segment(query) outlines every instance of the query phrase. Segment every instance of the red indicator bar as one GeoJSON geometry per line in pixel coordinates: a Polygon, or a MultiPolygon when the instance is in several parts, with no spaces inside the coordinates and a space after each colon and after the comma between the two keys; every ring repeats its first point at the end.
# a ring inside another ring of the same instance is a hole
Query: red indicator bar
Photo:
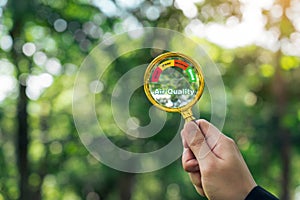
{"type": "Polygon", "coordinates": [[[174,66],[178,67],[184,70],[187,70],[185,69],[189,66],[188,63],[185,62],[181,60],[174,60],[174,66]]]}
{"type": "Polygon", "coordinates": [[[162,74],[162,69],[158,67],[157,67],[153,73],[151,78],[151,82],[158,82],[161,72],[162,74]]]}

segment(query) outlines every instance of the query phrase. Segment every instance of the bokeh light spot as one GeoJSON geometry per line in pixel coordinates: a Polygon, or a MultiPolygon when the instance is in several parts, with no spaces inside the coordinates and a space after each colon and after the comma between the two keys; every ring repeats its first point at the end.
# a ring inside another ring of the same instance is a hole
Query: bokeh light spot
{"type": "Polygon", "coordinates": [[[62,32],[66,30],[67,26],[67,22],[63,19],[57,19],[54,23],[54,27],[57,32],[62,32]]]}
{"type": "Polygon", "coordinates": [[[248,92],[248,94],[247,92],[244,98],[244,101],[245,105],[250,106],[252,106],[256,104],[257,100],[257,96],[252,92],[248,92]]]}
{"type": "Polygon", "coordinates": [[[11,48],[13,44],[13,41],[11,37],[12,36],[6,35],[2,37],[1,37],[0,41],[0,45],[1,49],[5,51],[9,51],[11,48]]]}
{"type": "Polygon", "coordinates": [[[158,19],[160,15],[160,13],[159,9],[155,6],[149,6],[146,12],[146,15],[149,20],[153,21],[158,19]]]}
{"type": "Polygon", "coordinates": [[[34,43],[28,42],[30,43],[25,43],[22,48],[23,53],[27,56],[32,56],[36,51],[36,47],[34,43]]]}
{"type": "Polygon", "coordinates": [[[275,70],[273,66],[269,64],[264,64],[260,66],[260,71],[262,75],[262,76],[266,77],[270,77],[273,76],[274,72],[275,74],[275,70]]]}

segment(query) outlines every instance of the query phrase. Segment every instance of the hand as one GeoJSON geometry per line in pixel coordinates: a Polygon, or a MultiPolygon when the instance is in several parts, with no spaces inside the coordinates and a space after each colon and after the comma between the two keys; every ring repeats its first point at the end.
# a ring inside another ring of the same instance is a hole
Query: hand
{"type": "Polygon", "coordinates": [[[256,185],[256,184],[239,150],[234,141],[223,134],[215,127],[205,120],[197,120],[199,121],[186,123],[181,133],[184,147],[184,151],[182,157],[182,161],[183,167],[189,174],[191,181],[199,194],[206,197],[211,200],[244,200],[248,194],[256,185]]]}

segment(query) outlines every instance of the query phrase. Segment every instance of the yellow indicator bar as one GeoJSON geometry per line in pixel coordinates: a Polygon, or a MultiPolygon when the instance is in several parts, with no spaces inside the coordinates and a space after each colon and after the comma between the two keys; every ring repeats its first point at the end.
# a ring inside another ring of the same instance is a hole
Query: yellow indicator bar
{"type": "Polygon", "coordinates": [[[165,61],[159,65],[159,68],[163,69],[162,70],[162,71],[169,67],[175,66],[174,65],[174,60],[168,60],[166,61],[165,61]]]}

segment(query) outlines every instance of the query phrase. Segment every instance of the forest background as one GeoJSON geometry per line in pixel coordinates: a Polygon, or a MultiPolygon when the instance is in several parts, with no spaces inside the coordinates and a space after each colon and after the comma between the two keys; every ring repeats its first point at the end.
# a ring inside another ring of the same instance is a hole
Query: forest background
{"type": "MultiPolygon", "coordinates": [[[[122,33],[144,27],[159,27],[179,32],[199,43],[219,69],[226,89],[227,113],[223,132],[234,139],[239,147],[257,183],[276,195],[282,200],[300,199],[300,59],[300,0],[216,0],[212,1],[200,0],[113,0],[0,0],[0,199],[60,199],[69,200],[86,199],[90,200],[105,199],[111,200],[122,199],[201,199],[192,186],[187,175],[182,169],[180,158],[166,167],[156,171],[140,174],[121,172],[104,165],[93,157],[81,142],[74,123],[72,112],[72,97],[75,78],[82,62],[95,46],[113,36],[122,33]]],[[[175,114],[168,114],[168,121],[163,132],[146,140],[127,138],[120,129],[112,129],[108,137],[121,147],[131,147],[137,152],[149,151],[166,145],[174,136],[180,116],[175,114]]],[[[110,93],[105,93],[105,89],[111,89],[121,75],[131,68],[121,67],[123,62],[130,66],[135,66],[142,60],[151,61],[159,52],[150,50],[131,52],[112,64],[102,89],[97,92],[101,103],[110,101],[110,93]]],[[[135,122],[141,125],[146,125],[150,118],[146,114],[151,106],[140,89],[135,95],[134,106],[130,106],[135,122]]],[[[211,116],[209,99],[207,93],[200,102],[201,116],[209,120],[211,116]]],[[[113,119],[108,117],[105,122],[108,126],[115,123],[113,119]]],[[[110,115],[110,109],[98,115],[110,115]]]]}

